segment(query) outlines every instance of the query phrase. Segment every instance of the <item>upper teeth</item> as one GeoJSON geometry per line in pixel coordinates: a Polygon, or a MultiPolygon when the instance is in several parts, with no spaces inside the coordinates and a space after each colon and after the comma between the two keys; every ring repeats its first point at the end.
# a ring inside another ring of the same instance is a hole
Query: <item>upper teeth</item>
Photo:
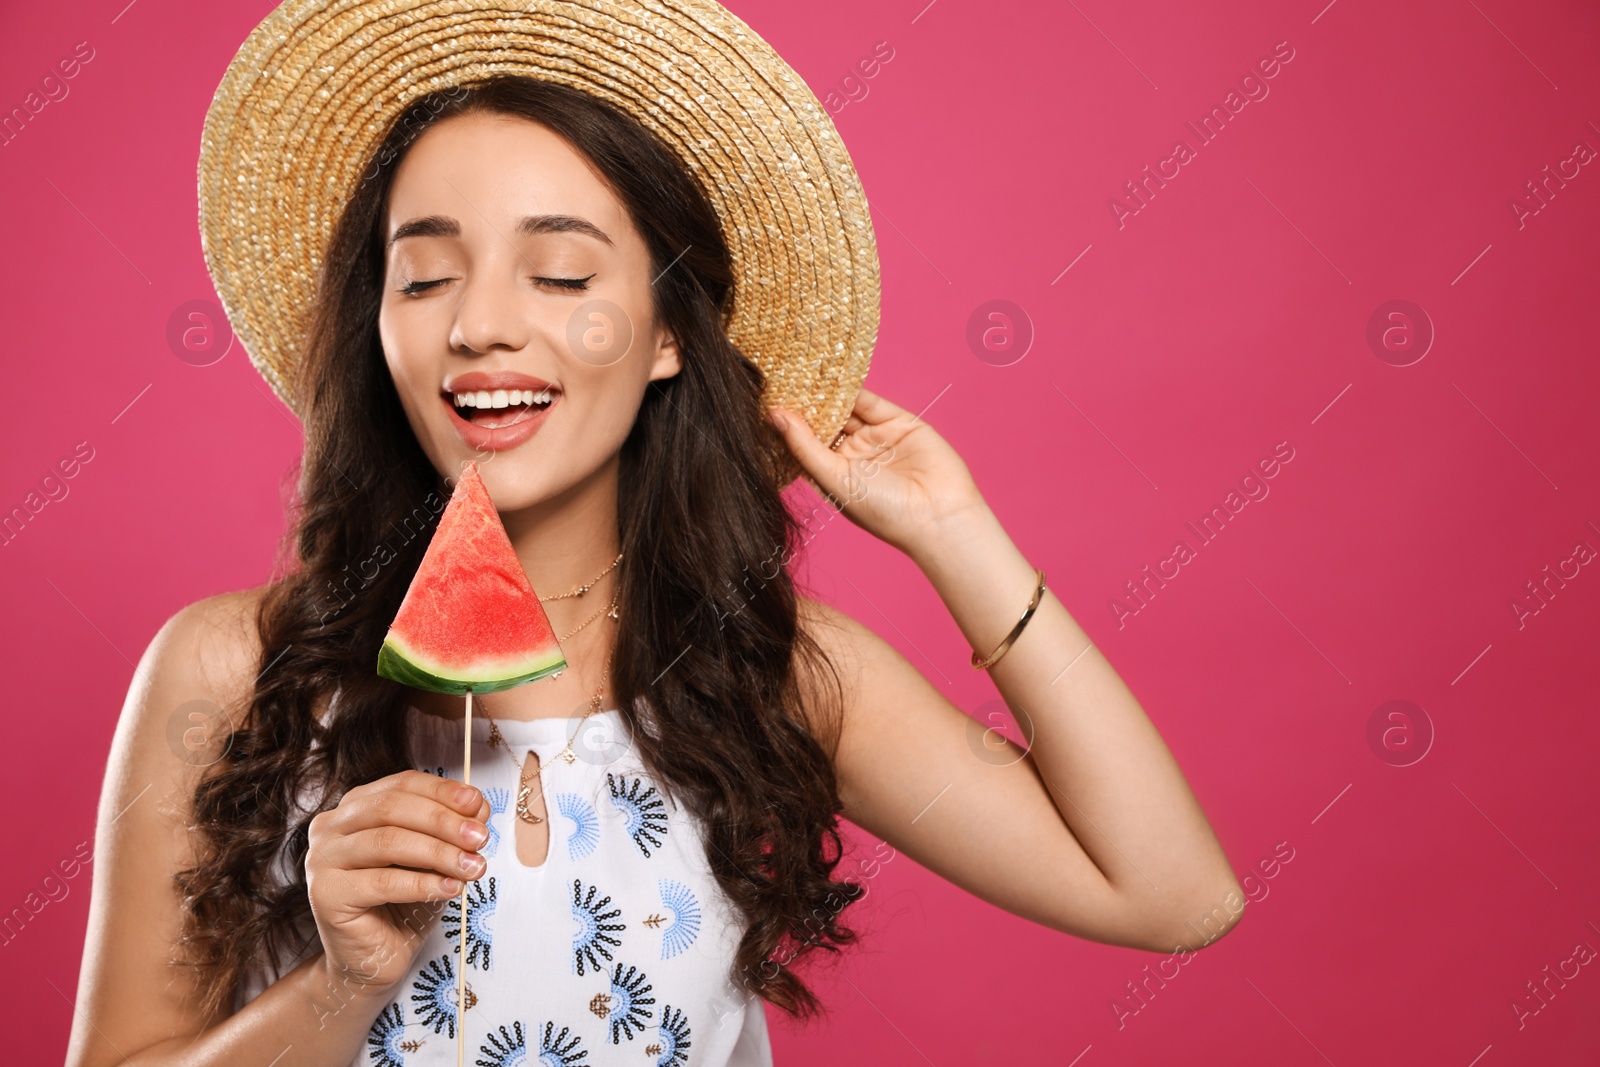
{"type": "Polygon", "coordinates": [[[454,404],[458,407],[489,408],[503,408],[516,404],[548,404],[551,399],[551,391],[547,388],[536,392],[532,390],[479,390],[475,392],[458,392],[452,394],[454,404]]]}

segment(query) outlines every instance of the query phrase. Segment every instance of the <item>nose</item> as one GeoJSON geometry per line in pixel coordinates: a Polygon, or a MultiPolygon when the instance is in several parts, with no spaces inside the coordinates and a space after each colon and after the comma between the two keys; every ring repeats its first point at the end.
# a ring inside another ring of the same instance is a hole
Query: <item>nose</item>
{"type": "Polygon", "coordinates": [[[452,349],[463,354],[485,354],[498,347],[514,351],[520,350],[528,344],[530,333],[527,311],[516,285],[517,272],[514,266],[497,262],[489,270],[470,271],[461,284],[461,298],[450,338],[452,349]]]}

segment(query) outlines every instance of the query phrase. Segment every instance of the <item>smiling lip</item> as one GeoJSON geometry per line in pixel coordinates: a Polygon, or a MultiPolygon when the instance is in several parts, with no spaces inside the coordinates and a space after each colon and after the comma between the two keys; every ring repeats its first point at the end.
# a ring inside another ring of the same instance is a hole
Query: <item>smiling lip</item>
{"type": "Polygon", "coordinates": [[[560,401],[562,395],[558,388],[539,378],[513,371],[472,371],[447,379],[441,394],[441,400],[448,413],[452,426],[465,444],[476,451],[503,451],[524,443],[533,436],[560,401]],[[542,409],[526,410],[510,424],[492,427],[478,424],[462,417],[455,406],[452,394],[478,391],[515,390],[530,390],[537,392],[549,389],[552,403],[542,409]]]}
{"type": "Polygon", "coordinates": [[[536,433],[560,401],[557,393],[548,407],[527,413],[516,421],[504,426],[492,427],[478,425],[463,418],[458,414],[450,397],[447,393],[441,399],[453,427],[463,442],[475,451],[503,451],[524,443],[536,433]]]}
{"type": "Polygon", "coordinates": [[[549,387],[554,393],[558,389],[547,381],[518,372],[501,370],[491,372],[471,371],[446,379],[442,390],[447,393],[454,393],[484,390],[493,391],[499,389],[530,389],[536,392],[549,387]]]}

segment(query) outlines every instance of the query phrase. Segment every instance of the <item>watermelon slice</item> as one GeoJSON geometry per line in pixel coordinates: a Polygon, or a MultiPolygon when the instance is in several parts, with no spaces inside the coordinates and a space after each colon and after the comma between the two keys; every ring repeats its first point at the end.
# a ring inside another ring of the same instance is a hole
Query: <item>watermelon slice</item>
{"type": "Polygon", "coordinates": [[[457,694],[496,692],[525,684],[562,670],[568,665],[547,618],[472,461],[467,463],[379,652],[377,671],[381,676],[421,689],[457,694]]]}

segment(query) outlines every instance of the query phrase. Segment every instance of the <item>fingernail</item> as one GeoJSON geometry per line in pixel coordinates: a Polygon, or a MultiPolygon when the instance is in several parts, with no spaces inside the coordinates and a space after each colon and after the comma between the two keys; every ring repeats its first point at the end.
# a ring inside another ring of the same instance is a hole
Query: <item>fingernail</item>
{"type": "Polygon", "coordinates": [[[485,861],[479,856],[474,853],[463,853],[459,859],[458,865],[466,874],[477,874],[482,868],[485,861]]]}
{"type": "Polygon", "coordinates": [[[484,842],[488,836],[484,826],[474,821],[466,821],[463,825],[462,837],[470,844],[476,846],[484,842]]]}
{"type": "Polygon", "coordinates": [[[773,423],[781,430],[786,430],[788,427],[788,421],[786,416],[776,409],[769,409],[769,416],[773,423]]]}
{"type": "Polygon", "coordinates": [[[453,895],[459,893],[463,887],[463,883],[459,880],[451,878],[445,878],[441,884],[441,888],[445,893],[453,895]]]}
{"type": "Polygon", "coordinates": [[[476,798],[476,790],[469,786],[464,786],[459,789],[457,794],[459,803],[464,804],[470,803],[476,798]]]}

